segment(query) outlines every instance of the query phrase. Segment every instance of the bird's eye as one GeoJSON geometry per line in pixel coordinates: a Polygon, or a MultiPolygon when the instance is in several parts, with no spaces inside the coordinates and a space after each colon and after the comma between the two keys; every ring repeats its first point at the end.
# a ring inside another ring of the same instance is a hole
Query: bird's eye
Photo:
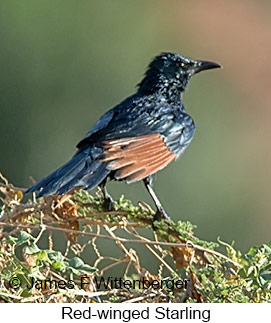
{"type": "Polygon", "coordinates": [[[178,64],[177,64],[179,68],[182,68],[186,65],[182,62],[178,62],[178,64]]]}

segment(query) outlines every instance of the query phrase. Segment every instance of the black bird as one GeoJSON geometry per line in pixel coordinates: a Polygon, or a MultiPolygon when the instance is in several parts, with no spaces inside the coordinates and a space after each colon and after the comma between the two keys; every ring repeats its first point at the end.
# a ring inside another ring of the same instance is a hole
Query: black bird
{"type": "Polygon", "coordinates": [[[182,96],[192,75],[204,70],[221,67],[216,63],[189,59],[176,53],[162,53],[151,62],[142,81],[138,85],[138,89],[136,93],[126,99],[103,115],[81,141],[77,145],[77,150],[74,156],[65,164],[27,190],[27,192],[38,191],[37,197],[55,194],[62,195],[76,188],[94,189],[97,185],[101,187],[107,206],[111,207],[113,201],[105,186],[107,179],[124,180],[128,183],[133,183],[142,179],[157,208],[155,219],[162,217],[169,218],[154,192],[152,187],[154,174],[165,167],[171,162],[179,158],[190,143],[194,135],[195,127],[193,120],[187,113],[182,102],[182,96]]]}

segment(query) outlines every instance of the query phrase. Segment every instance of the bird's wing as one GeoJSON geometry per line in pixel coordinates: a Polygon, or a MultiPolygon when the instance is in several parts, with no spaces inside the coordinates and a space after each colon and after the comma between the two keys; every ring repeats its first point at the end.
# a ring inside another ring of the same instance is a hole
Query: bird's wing
{"type": "Polygon", "coordinates": [[[97,122],[86,136],[81,140],[77,146],[79,150],[89,144],[94,143],[104,150],[102,161],[107,163],[107,169],[113,170],[115,179],[124,179],[128,182],[134,182],[142,179],[162,169],[179,156],[189,144],[193,136],[193,121],[184,111],[179,108],[174,110],[171,105],[163,101],[149,100],[131,96],[119,105],[109,111],[97,122]]]}
{"type": "Polygon", "coordinates": [[[176,158],[175,154],[169,150],[164,141],[163,136],[158,133],[136,137],[130,137],[113,140],[104,141],[105,156],[103,160],[105,162],[109,162],[107,168],[111,170],[116,171],[114,175],[115,179],[126,179],[127,183],[138,181],[154,173],[163,168],[176,158]]]}
{"type": "Polygon", "coordinates": [[[191,141],[193,137],[195,128],[192,118],[181,110],[177,113],[170,112],[153,116],[146,122],[141,118],[141,125],[142,129],[149,128],[149,134],[139,133],[134,136],[134,128],[132,134],[126,133],[124,137],[114,139],[104,140],[103,145],[105,152],[103,162],[109,162],[107,168],[115,172],[113,176],[117,179],[124,179],[129,183],[138,181],[164,168],[172,161],[180,156],[191,141]]]}
{"type": "Polygon", "coordinates": [[[160,112],[160,106],[157,107],[150,103],[145,102],[142,98],[137,98],[135,95],[128,98],[104,114],[94,125],[81,141],[77,144],[76,148],[80,149],[91,143],[96,143],[104,141],[108,139],[112,139],[144,135],[154,133],[154,131],[149,124],[150,120],[154,120],[160,112]]]}
{"type": "Polygon", "coordinates": [[[88,142],[89,138],[102,129],[105,128],[112,119],[115,111],[115,109],[111,109],[103,115],[102,116],[94,125],[91,129],[85,136],[77,145],[77,148],[81,148],[84,144],[88,142]]]}
{"type": "MultiPolygon", "coordinates": [[[[119,138],[127,136],[147,134],[152,133],[150,129],[147,124],[147,122],[150,118],[150,115],[147,113],[146,102],[142,103],[140,99],[134,95],[129,97],[119,104],[104,114],[94,125],[91,129],[80,142],[75,146],[79,149],[83,148],[87,145],[91,143],[96,143],[101,142],[107,139],[115,138],[119,138]]],[[[151,106],[149,104],[149,109],[151,106]]]]}

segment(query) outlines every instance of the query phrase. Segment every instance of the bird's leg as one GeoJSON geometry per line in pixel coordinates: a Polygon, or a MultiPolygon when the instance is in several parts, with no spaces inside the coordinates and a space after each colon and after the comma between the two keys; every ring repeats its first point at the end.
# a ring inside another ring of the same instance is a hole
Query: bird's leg
{"type": "Polygon", "coordinates": [[[106,210],[111,211],[113,210],[113,206],[114,200],[108,192],[105,185],[106,183],[106,181],[103,181],[99,186],[102,192],[104,199],[104,206],[106,210]]]}
{"type": "Polygon", "coordinates": [[[156,213],[154,217],[154,221],[163,218],[170,220],[170,218],[165,211],[159,200],[154,191],[152,187],[154,177],[153,178],[153,175],[147,177],[143,180],[144,182],[144,184],[152,198],[155,204],[157,209],[156,213]]]}

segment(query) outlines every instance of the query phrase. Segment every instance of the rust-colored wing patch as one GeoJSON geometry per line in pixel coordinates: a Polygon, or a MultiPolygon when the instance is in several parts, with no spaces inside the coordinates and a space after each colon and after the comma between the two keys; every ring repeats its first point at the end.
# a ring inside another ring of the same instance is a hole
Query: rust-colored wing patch
{"type": "Polygon", "coordinates": [[[127,183],[136,182],[160,170],[166,166],[177,157],[176,155],[169,150],[160,134],[152,134],[139,137],[133,137],[104,141],[105,155],[104,162],[110,162],[108,168],[116,171],[115,176],[116,179],[126,179],[127,183]]]}

